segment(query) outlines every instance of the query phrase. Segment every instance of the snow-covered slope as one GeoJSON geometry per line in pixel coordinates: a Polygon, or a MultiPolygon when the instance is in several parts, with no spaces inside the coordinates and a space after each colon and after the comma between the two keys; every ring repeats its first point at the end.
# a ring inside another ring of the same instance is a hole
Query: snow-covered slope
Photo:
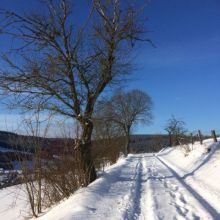
{"type": "Polygon", "coordinates": [[[3,220],[22,220],[27,219],[28,215],[29,217],[31,213],[30,211],[30,207],[28,203],[28,200],[26,195],[24,186],[22,185],[16,185],[18,186],[14,186],[3,189],[0,189],[0,219],[3,220]]]}
{"type": "Polygon", "coordinates": [[[191,186],[196,189],[196,190],[202,197],[206,199],[208,203],[212,205],[215,209],[219,210],[220,206],[220,143],[213,143],[213,140],[204,140],[203,146],[196,142],[193,146],[190,146],[191,150],[187,156],[185,156],[185,152],[181,147],[171,148],[166,149],[162,152],[158,154],[168,165],[178,173],[185,182],[191,186]]]}
{"type": "MultiPolygon", "coordinates": [[[[143,220],[147,219],[152,220],[163,219],[168,220],[175,219],[179,220],[192,219],[220,219],[220,142],[213,144],[213,140],[206,140],[203,145],[196,143],[188,154],[179,147],[171,148],[167,148],[157,154],[143,154],[129,155],[127,158],[121,159],[114,165],[109,168],[102,176],[86,188],[80,189],[69,198],[42,214],[39,220],[87,220],[91,219],[100,220],[106,219],[119,220],[125,219],[130,220],[138,219],[143,220]]],[[[3,197],[9,189],[14,189],[10,188],[4,190],[0,190],[1,205],[0,206],[0,215],[2,220],[11,219],[24,219],[24,206],[22,200],[17,201],[20,207],[14,208],[14,212],[7,210],[5,203],[9,202],[10,196],[3,197]],[[21,209],[22,214],[18,214],[21,209]]]]}

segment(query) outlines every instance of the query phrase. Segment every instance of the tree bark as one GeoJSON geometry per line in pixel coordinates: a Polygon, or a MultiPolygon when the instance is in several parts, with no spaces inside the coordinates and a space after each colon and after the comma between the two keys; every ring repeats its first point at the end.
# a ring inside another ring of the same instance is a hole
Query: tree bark
{"type": "Polygon", "coordinates": [[[126,135],[125,140],[125,155],[127,156],[130,152],[130,135],[126,135]]]}
{"type": "Polygon", "coordinates": [[[167,133],[169,134],[169,146],[172,147],[172,136],[171,132],[167,133]]]}
{"type": "Polygon", "coordinates": [[[78,147],[79,147],[80,166],[82,173],[82,177],[81,182],[83,186],[87,186],[88,185],[96,179],[97,177],[96,173],[93,159],[91,153],[91,148],[92,144],[91,142],[91,138],[93,127],[93,126],[92,122],[88,122],[81,124],[82,126],[82,134],[80,142],[78,147]]]}

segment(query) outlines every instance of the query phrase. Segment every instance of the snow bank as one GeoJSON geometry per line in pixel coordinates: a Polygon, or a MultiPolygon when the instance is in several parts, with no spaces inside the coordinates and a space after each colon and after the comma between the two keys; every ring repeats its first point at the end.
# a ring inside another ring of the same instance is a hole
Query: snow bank
{"type": "MultiPolygon", "coordinates": [[[[184,150],[179,146],[171,148],[168,148],[158,153],[158,156],[177,172],[185,182],[191,186],[210,203],[214,207],[218,210],[220,210],[220,205],[219,201],[220,195],[220,142],[214,143],[212,139],[208,139],[203,142],[203,145],[201,145],[197,142],[192,146],[190,146],[191,150],[186,157],[184,150]]],[[[220,141],[220,139],[217,140],[220,141]]]]}
{"type": "Polygon", "coordinates": [[[14,186],[3,189],[0,189],[0,219],[3,220],[23,220],[30,216],[30,210],[27,197],[25,192],[24,185],[16,185],[18,186],[14,186]]]}
{"type": "MultiPolygon", "coordinates": [[[[129,157],[125,158],[121,156],[118,160],[117,163],[110,166],[103,172],[100,173],[100,177],[88,187],[80,189],[74,193],[75,194],[68,199],[62,201],[53,208],[51,208],[50,215],[51,219],[58,219],[58,214],[65,217],[65,219],[71,219],[71,214],[79,212],[85,212],[87,211],[92,212],[89,207],[90,207],[91,201],[98,201],[102,198],[100,192],[104,192],[109,185],[111,185],[115,178],[117,178],[117,174],[119,173],[120,169],[129,157]],[[110,173],[113,175],[109,176],[109,174],[110,173]]],[[[30,208],[25,190],[24,185],[20,184],[20,185],[9,187],[4,189],[0,189],[0,220],[22,220],[26,219],[31,216],[30,208]]],[[[43,216],[39,219],[48,219],[43,216]]]]}

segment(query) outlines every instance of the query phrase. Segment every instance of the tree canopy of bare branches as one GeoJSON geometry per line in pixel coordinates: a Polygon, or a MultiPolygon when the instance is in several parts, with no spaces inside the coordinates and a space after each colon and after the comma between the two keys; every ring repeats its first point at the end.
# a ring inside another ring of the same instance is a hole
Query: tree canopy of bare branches
{"type": "Polygon", "coordinates": [[[101,105],[100,110],[103,114],[100,119],[109,122],[115,124],[119,126],[123,132],[126,138],[126,142],[125,153],[127,154],[129,151],[129,146],[131,130],[134,125],[140,123],[149,124],[152,120],[152,108],[153,104],[151,99],[149,95],[143,91],[137,90],[133,90],[128,92],[118,91],[108,100],[103,101],[100,105],[101,105]]]}
{"type": "Polygon", "coordinates": [[[143,38],[145,33],[143,20],[140,16],[140,10],[121,0],[94,0],[88,3],[88,13],[86,18],[82,24],[73,22],[78,19],[77,13],[71,5],[71,1],[65,0],[45,0],[42,13],[38,12],[25,14],[18,14],[12,11],[8,11],[1,9],[1,33],[13,38],[17,43],[17,47],[10,50],[10,53],[5,53],[2,57],[7,64],[7,68],[0,70],[0,85],[5,94],[12,94],[15,98],[12,103],[18,106],[27,109],[34,110],[36,106],[40,106],[41,109],[51,111],[78,120],[82,127],[81,142],[78,147],[82,158],[83,171],[87,177],[84,185],[86,185],[95,179],[96,175],[91,157],[90,147],[91,145],[91,136],[93,128],[92,116],[95,104],[100,95],[108,85],[124,76],[128,72],[129,60],[129,54],[133,49],[137,41],[150,41],[143,38]]]}

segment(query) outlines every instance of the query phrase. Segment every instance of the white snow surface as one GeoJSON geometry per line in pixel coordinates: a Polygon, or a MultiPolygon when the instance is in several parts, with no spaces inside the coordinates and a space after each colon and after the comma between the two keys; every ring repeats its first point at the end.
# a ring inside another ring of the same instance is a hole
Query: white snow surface
{"type": "Polygon", "coordinates": [[[24,185],[16,185],[18,186],[14,186],[3,189],[0,190],[0,219],[3,220],[22,220],[27,219],[27,217],[31,216],[30,207],[28,203],[28,200],[25,192],[24,185]]]}
{"type": "MultiPolygon", "coordinates": [[[[196,142],[191,149],[187,157],[181,147],[166,148],[157,154],[130,154],[127,158],[121,159],[115,164],[107,169],[103,175],[87,187],[78,190],[69,198],[61,202],[40,216],[39,220],[104,220],[137,220],[155,220],[163,219],[168,220],[202,219],[206,220],[211,219],[220,219],[220,142],[214,144],[212,140],[205,140],[203,146],[196,142]]],[[[0,196],[1,200],[0,207],[0,220],[25,219],[25,211],[24,200],[17,201],[18,206],[11,209],[6,210],[7,205],[9,208],[10,194],[5,193],[9,190],[17,189],[12,187],[0,191],[0,196]]]]}

